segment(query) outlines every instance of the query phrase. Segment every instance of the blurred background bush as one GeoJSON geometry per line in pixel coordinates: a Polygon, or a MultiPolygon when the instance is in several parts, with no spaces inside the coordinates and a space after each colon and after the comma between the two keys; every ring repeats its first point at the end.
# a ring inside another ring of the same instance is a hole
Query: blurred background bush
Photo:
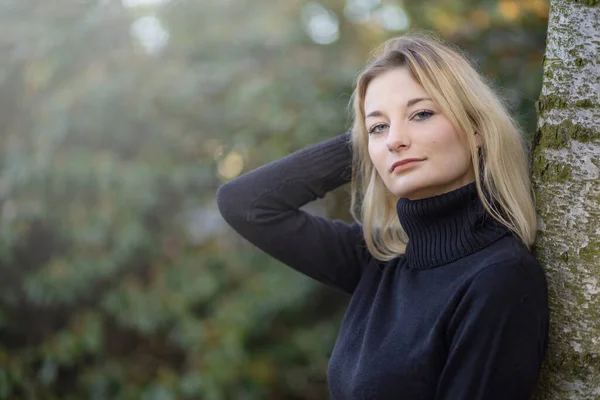
{"type": "MultiPolygon", "coordinates": [[[[466,50],[478,68],[491,78],[527,132],[535,130],[535,102],[539,92],[548,13],[547,0],[329,0],[315,1],[293,0],[7,0],[0,2],[0,399],[326,399],[326,366],[348,298],[270,259],[238,236],[222,220],[215,204],[215,191],[221,183],[293,151],[341,133],[349,127],[347,108],[354,76],[364,66],[370,51],[384,40],[413,27],[432,30],[466,50]]],[[[347,192],[341,189],[306,208],[315,213],[349,220],[347,192]]]]}

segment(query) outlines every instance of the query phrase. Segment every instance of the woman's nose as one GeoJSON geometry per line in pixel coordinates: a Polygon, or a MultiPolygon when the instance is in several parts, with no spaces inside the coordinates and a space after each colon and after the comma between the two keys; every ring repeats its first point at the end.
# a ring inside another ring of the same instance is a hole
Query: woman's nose
{"type": "Polygon", "coordinates": [[[410,147],[410,141],[407,133],[405,128],[397,125],[395,126],[390,126],[386,141],[387,146],[390,151],[395,151],[403,147],[410,147]]]}

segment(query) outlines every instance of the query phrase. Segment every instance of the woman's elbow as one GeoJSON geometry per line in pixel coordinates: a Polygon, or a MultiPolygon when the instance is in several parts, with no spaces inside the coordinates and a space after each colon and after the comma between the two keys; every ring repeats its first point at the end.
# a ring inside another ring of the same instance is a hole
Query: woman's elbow
{"type": "Polygon", "coordinates": [[[232,182],[227,182],[218,187],[216,194],[216,200],[219,211],[226,222],[232,226],[234,226],[244,221],[244,216],[247,215],[247,207],[243,200],[243,198],[237,189],[236,185],[232,184],[232,182]]]}

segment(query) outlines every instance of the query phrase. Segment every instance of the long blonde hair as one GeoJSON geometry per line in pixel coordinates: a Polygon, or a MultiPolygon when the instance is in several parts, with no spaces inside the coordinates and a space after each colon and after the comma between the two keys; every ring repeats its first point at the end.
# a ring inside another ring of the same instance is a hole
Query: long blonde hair
{"type": "Polygon", "coordinates": [[[369,157],[364,105],[366,89],[371,80],[390,69],[406,68],[440,108],[460,135],[466,136],[473,164],[478,195],[488,213],[509,229],[529,248],[535,241],[537,226],[534,198],[531,188],[528,159],[528,148],[518,124],[509,114],[507,106],[494,91],[491,84],[478,73],[458,48],[446,43],[431,33],[413,32],[386,41],[374,52],[372,61],[358,74],[350,105],[353,109],[353,125],[350,139],[353,152],[353,164],[351,186],[351,214],[363,227],[364,238],[371,254],[377,259],[387,261],[404,253],[408,238],[399,221],[396,209],[397,198],[391,194],[379,176],[369,157]],[[478,149],[474,135],[477,131],[483,142],[482,148],[478,149]]]}

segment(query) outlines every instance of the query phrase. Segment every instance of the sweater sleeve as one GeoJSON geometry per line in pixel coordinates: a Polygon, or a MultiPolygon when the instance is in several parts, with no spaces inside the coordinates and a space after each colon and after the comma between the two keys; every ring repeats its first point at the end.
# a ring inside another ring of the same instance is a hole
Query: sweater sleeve
{"type": "Polygon", "coordinates": [[[449,346],[448,356],[438,384],[436,400],[525,400],[530,399],[537,382],[547,348],[548,322],[548,307],[546,282],[541,266],[514,262],[508,265],[499,264],[484,268],[473,278],[450,321],[447,333],[449,346]]]}
{"type": "Polygon", "coordinates": [[[216,196],[219,209],[226,222],[244,238],[271,256],[302,273],[335,288],[352,294],[358,282],[364,265],[368,262],[369,256],[362,234],[362,226],[356,222],[352,223],[315,216],[299,209],[303,205],[324,196],[328,192],[350,181],[352,156],[348,132],[305,148],[246,173],[218,188],[216,196]]]}

